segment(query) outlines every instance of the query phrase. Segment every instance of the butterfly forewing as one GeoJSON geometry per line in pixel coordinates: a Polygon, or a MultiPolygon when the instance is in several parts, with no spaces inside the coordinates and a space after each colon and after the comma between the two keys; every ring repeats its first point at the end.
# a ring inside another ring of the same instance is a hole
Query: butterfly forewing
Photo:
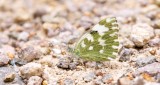
{"type": "Polygon", "coordinates": [[[118,48],[119,44],[118,39],[118,25],[116,19],[116,18],[111,17],[113,18],[109,18],[101,20],[98,24],[97,24],[88,32],[82,36],[76,44],[74,49],[74,53],[80,57],[86,60],[97,61],[102,61],[109,60],[116,57],[118,53],[118,48]]]}

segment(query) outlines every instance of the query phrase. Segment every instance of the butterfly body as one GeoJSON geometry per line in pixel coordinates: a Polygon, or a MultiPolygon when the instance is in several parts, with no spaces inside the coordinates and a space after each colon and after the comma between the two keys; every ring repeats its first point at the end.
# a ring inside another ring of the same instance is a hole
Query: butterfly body
{"type": "Polygon", "coordinates": [[[73,53],[78,56],[86,60],[93,61],[104,61],[109,60],[115,58],[116,58],[116,57],[118,53],[118,48],[119,44],[118,39],[118,26],[117,22],[115,18],[107,18],[102,20],[97,24],[88,32],[83,35],[78,41],[75,45],[74,50],[73,48],[73,53]]]}

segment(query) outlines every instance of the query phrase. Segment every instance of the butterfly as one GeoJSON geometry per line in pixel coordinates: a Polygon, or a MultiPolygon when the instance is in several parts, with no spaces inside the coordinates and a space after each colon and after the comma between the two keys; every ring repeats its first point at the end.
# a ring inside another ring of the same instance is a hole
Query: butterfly
{"type": "Polygon", "coordinates": [[[78,41],[75,44],[73,49],[73,53],[77,56],[78,56],[83,59],[91,61],[106,61],[116,58],[116,57],[118,54],[118,48],[119,44],[118,37],[118,30],[119,30],[116,18],[114,17],[108,17],[110,18],[106,18],[99,21],[99,23],[94,26],[90,30],[80,37],[78,41]]]}

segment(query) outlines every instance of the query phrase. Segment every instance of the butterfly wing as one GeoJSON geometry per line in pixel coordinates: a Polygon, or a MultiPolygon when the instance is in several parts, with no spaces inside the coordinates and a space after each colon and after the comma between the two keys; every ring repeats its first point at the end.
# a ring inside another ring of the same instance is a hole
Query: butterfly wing
{"type": "Polygon", "coordinates": [[[117,56],[119,43],[118,40],[118,25],[116,19],[116,18],[111,17],[113,18],[109,18],[101,20],[98,24],[97,24],[88,32],[82,36],[76,44],[74,49],[73,52],[80,57],[86,60],[97,61],[101,61],[110,60],[111,58],[115,58],[117,56]]]}

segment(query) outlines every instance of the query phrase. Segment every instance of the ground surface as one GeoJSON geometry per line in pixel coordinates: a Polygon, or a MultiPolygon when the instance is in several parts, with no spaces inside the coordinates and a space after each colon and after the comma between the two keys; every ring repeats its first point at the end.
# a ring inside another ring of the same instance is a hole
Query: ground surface
{"type": "Polygon", "coordinates": [[[0,85],[68,85],[133,85],[160,85],[160,0],[0,0],[0,85]],[[116,17],[118,21],[120,29],[119,31],[120,35],[119,37],[121,46],[123,47],[118,57],[114,61],[99,62],[83,61],[85,60],[78,59],[73,56],[67,51],[68,43],[72,44],[71,40],[75,41],[75,38],[79,38],[82,34],[101,19],[105,17],[109,17],[112,16],[116,17]]]}

